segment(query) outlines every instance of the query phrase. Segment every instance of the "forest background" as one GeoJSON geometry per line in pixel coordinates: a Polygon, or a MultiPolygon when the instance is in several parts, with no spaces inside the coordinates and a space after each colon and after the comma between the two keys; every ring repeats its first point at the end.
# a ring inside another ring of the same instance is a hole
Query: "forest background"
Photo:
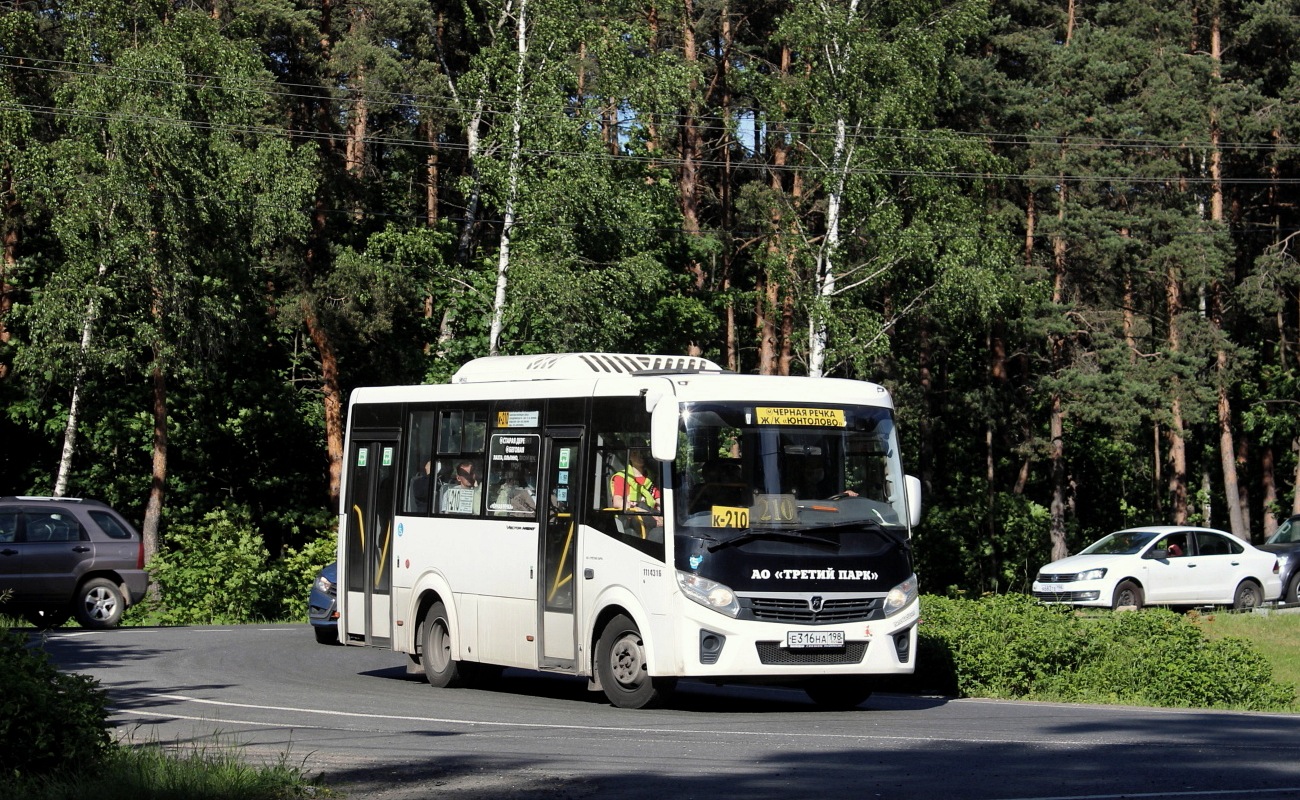
{"type": "Polygon", "coordinates": [[[440,381],[477,355],[589,350],[704,354],[739,372],[840,376],[884,382],[897,401],[907,468],[923,478],[927,512],[916,535],[918,567],[929,593],[1026,590],[1038,566],[1122,525],[1206,523],[1258,542],[1300,505],[1300,170],[1300,1],[1050,0],[506,0],[0,0],[0,492],[99,496],[142,523],[151,555],[216,512],[255,530],[271,555],[299,550],[328,532],[336,508],[346,399],[353,386],[440,381]]]}

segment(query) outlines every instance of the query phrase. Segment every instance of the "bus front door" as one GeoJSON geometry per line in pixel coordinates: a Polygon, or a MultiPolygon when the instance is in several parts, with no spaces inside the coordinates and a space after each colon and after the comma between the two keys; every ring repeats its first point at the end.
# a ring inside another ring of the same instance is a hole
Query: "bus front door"
{"type": "Polygon", "coordinates": [[[347,495],[344,507],[346,518],[346,573],[343,579],[347,594],[344,611],[345,637],[348,642],[387,647],[391,641],[391,566],[392,544],[398,435],[394,433],[359,437],[353,441],[347,464],[348,474],[347,495]]]}
{"type": "Polygon", "coordinates": [[[541,543],[539,593],[542,668],[571,670],[576,662],[575,618],[574,614],[577,584],[575,573],[579,543],[578,512],[580,505],[582,439],[580,431],[547,431],[547,452],[546,485],[541,497],[544,507],[545,532],[541,543]]]}

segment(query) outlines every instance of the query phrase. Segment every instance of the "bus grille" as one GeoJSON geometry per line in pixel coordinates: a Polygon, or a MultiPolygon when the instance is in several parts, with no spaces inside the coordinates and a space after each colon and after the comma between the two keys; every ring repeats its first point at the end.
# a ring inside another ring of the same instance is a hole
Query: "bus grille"
{"type": "Polygon", "coordinates": [[[746,599],[753,618],[760,621],[785,622],[804,624],[829,624],[872,619],[878,616],[878,611],[881,602],[879,598],[859,598],[827,599],[818,613],[812,611],[807,600],[802,598],[751,597],[746,599]]]}
{"type": "Polygon", "coordinates": [[[844,648],[818,649],[785,649],[778,641],[761,641],[756,643],[757,652],[762,665],[841,665],[861,663],[864,659],[868,643],[863,641],[848,641],[844,648]]]}

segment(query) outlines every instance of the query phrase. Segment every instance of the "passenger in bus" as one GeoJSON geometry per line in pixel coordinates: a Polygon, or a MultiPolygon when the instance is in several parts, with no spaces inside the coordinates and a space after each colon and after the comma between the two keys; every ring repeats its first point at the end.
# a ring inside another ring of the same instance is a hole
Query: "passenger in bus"
{"type": "Polygon", "coordinates": [[[462,461],[457,465],[454,475],[456,482],[445,489],[441,499],[440,510],[445,513],[462,514],[473,514],[478,512],[481,504],[481,486],[479,482],[475,465],[472,461],[462,461]]]}
{"type": "Polygon", "coordinates": [[[510,469],[506,474],[496,493],[495,499],[491,506],[493,514],[523,517],[531,517],[535,515],[536,506],[535,491],[529,479],[521,479],[519,472],[510,469]]]}
{"type": "Polygon", "coordinates": [[[430,499],[433,488],[432,461],[426,460],[421,470],[410,482],[408,489],[407,511],[428,513],[430,505],[430,499]]]}

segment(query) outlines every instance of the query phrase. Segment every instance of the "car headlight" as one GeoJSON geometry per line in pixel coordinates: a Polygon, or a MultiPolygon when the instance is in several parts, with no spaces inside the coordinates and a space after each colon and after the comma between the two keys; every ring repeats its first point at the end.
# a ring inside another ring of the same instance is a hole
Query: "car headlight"
{"type": "Polygon", "coordinates": [[[332,596],[335,594],[335,584],[323,575],[319,575],[315,583],[315,588],[319,591],[332,596]]]}
{"type": "Polygon", "coordinates": [[[1077,573],[1076,580],[1083,581],[1097,580],[1102,578],[1106,575],[1107,569],[1105,568],[1096,568],[1087,570],[1077,573]]]}
{"type": "Polygon", "coordinates": [[[908,606],[917,596],[917,583],[914,575],[892,588],[888,593],[885,599],[883,609],[886,616],[894,614],[908,606]]]}
{"type": "Polygon", "coordinates": [[[678,570],[677,581],[685,596],[693,601],[734,618],[739,614],[739,603],[734,592],[725,585],[692,573],[685,572],[678,570]]]}

